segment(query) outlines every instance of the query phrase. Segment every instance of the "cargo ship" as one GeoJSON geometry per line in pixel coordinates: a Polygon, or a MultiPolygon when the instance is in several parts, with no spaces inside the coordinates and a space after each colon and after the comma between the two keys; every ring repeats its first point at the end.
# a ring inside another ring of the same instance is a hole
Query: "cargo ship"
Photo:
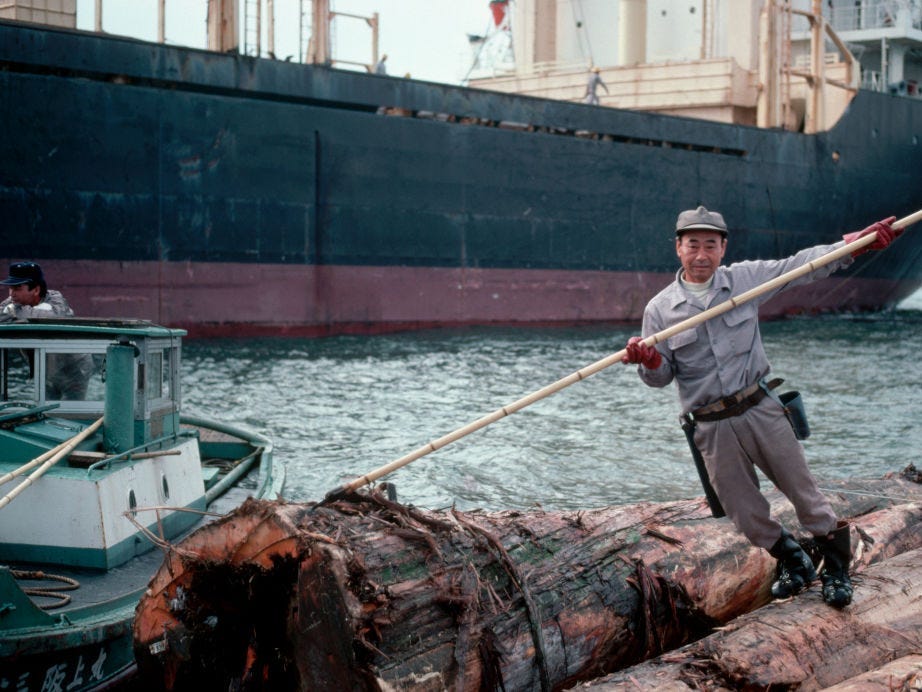
{"type": "MultiPolygon", "coordinates": [[[[520,0],[508,15],[496,11],[496,32],[517,31],[515,67],[456,86],[340,68],[326,55],[303,56],[306,62],[279,60],[213,42],[207,50],[0,18],[0,207],[4,260],[36,260],[80,316],[144,319],[188,330],[194,336],[293,335],[314,336],[462,325],[567,325],[639,322],[646,301],[672,279],[678,266],[672,237],[677,212],[700,204],[722,211],[731,229],[727,261],[785,256],[892,215],[901,217],[922,208],[922,102],[915,88],[922,34],[917,0],[886,3],[904,11],[895,20],[866,14],[833,42],[831,11],[845,2],[812,3],[816,16],[785,3],[698,1],[688,3],[712,18],[698,29],[712,49],[699,60],[656,61],[642,55],[594,56],[606,85],[597,105],[582,102],[588,64],[566,68],[567,22],[559,21],[565,2],[520,0]],[[807,54],[807,68],[790,57],[792,47],[807,54]],[[774,65],[752,49],[788,57],[774,65]],[[864,65],[848,60],[862,40],[864,65]],[[743,37],[746,59],[730,50],[743,37]]],[[[849,271],[780,295],[763,308],[763,317],[830,311],[880,310],[893,306],[922,285],[922,233],[909,231],[894,251],[862,256],[849,271]]],[[[626,37],[667,15],[656,3],[622,1],[618,23],[626,37]]],[[[226,4],[210,2],[209,23],[226,4]]]]}

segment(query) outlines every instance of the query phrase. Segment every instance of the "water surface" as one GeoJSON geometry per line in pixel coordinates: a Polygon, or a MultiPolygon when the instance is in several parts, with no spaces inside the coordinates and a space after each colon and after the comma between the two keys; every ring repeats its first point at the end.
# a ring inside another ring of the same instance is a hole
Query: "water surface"
{"type": "MultiPolygon", "coordinates": [[[[440,330],[369,337],[342,336],[322,339],[192,340],[184,346],[184,398],[188,410],[249,425],[274,438],[277,459],[287,465],[286,497],[292,501],[318,500],[329,490],[385,464],[620,349],[636,327],[440,330]]],[[[643,500],[668,500],[702,494],[678,418],[675,385],[660,389],[646,388],[631,366],[617,364],[406,466],[388,478],[396,483],[402,501],[424,507],[501,508],[540,506],[550,509],[582,508],[643,500]]],[[[892,312],[872,315],[799,318],[762,324],[763,338],[775,375],[787,380],[781,391],[797,388],[804,398],[813,435],[804,443],[813,473],[821,478],[876,477],[918,461],[922,334],[922,291],[892,312]]]]}

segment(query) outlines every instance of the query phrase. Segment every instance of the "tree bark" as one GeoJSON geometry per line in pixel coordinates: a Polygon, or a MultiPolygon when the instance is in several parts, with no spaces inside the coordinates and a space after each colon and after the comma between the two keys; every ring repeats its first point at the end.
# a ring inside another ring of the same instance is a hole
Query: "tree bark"
{"type": "Polygon", "coordinates": [[[826,692],[866,692],[870,689],[889,690],[897,691],[922,689],[922,654],[913,654],[892,661],[879,668],[859,675],[827,688],[826,692]]]}
{"type": "Polygon", "coordinates": [[[582,686],[594,691],[682,689],[735,690],[743,689],[862,690],[876,688],[870,681],[878,680],[882,689],[914,689],[902,686],[902,680],[921,679],[918,651],[922,650],[922,585],[918,578],[922,564],[922,549],[915,549],[872,565],[861,573],[852,604],[842,611],[826,606],[817,587],[785,602],[777,602],[736,619],[733,623],[701,640],[673,652],[582,686]],[[910,657],[897,664],[893,658],[910,657]]]}
{"type": "MultiPolygon", "coordinates": [[[[768,602],[775,561],[763,550],[754,548],[725,520],[713,520],[703,500],[639,504],[584,511],[431,512],[405,507],[376,496],[357,496],[325,507],[250,501],[233,514],[200,530],[170,552],[139,606],[135,624],[136,655],[144,675],[174,689],[236,685],[238,689],[401,689],[405,690],[556,689],[610,672],[704,636],[710,629],[768,602]]],[[[830,499],[840,517],[857,517],[894,504],[890,498],[922,499],[922,486],[899,477],[873,481],[840,482],[830,499]]],[[[922,525],[922,516],[902,511],[859,519],[858,530],[868,547],[861,559],[868,562],[896,550],[922,545],[922,531],[905,527],[922,525]]],[[[786,499],[768,492],[776,516],[790,525],[794,515],[786,499]]]]}

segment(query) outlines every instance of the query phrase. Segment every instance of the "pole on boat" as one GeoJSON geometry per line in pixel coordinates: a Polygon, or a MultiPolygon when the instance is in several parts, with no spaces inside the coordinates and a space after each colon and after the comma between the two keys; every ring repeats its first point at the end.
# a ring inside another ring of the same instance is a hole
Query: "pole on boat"
{"type": "MultiPolygon", "coordinates": [[[[32,474],[11,491],[0,499],[0,509],[7,505],[17,496],[36,480],[46,473],[50,468],[67,455],[81,442],[95,432],[103,424],[103,418],[100,418],[91,425],[75,435],[67,441],[56,447],[58,451],[50,450],[51,454],[32,474]]],[[[26,467],[30,467],[36,463],[37,459],[16,470],[20,471],[26,467]]]]}
{"type": "MultiPolygon", "coordinates": [[[[618,362],[626,355],[626,349],[622,349],[522,398],[426,444],[397,459],[327,493],[321,504],[332,501],[356,490],[418,459],[557,392],[618,362]]],[[[780,287],[871,244],[876,241],[877,233],[873,232],[842,247],[764,283],[724,302],[645,338],[642,343],[652,346],[673,336],[744,304],[765,293],[780,287]]],[[[922,219],[922,209],[892,223],[890,227],[899,230],[922,219]]]]}
{"type": "Polygon", "coordinates": [[[0,486],[40,465],[52,456],[57,453],[67,445],[69,441],[65,441],[50,449],[44,452],[30,461],[0,477],[0,486]]]}

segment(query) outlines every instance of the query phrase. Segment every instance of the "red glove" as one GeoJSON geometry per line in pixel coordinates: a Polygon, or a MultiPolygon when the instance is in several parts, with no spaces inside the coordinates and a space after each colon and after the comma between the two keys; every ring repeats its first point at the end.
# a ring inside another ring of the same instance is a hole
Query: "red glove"
{"type": "Polygon", "coordinates": [[[644,343],[641,337],[635,336],[629,339],[626,348],[627,354],[622,358],[622,362],[626,364],[634,364],[639,363],[644,367],[650,369],[656,369],[661,365],[662,359],[661,354],[655,348],[644,343]]]}
{"type": "Polygon", "coordinates": [[[902,233],[903,229],[894,229],[890,226],[896,219],[895,215],[883,220],[875,223],[863,230],[850,233],[843,236],[846,243],[851,243],[874,232],[877,233],[876,241],[853,252],[851,256],[856,257],[864,253],[869,250],[882,250],[888,247],[892,241],[902,233]]]}

